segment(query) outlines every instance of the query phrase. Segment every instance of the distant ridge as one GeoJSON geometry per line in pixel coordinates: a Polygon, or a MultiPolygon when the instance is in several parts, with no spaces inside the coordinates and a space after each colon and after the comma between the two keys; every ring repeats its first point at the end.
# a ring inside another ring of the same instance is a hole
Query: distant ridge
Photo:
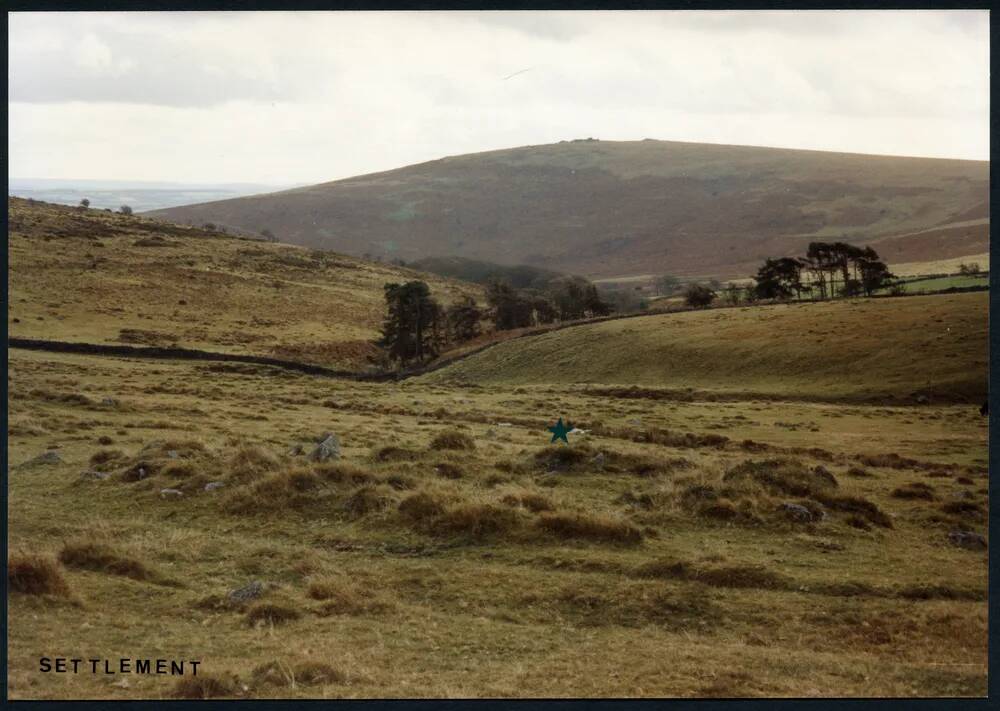
{"type": "Polygon", "coordinates": [[[873,246],[891,263],[918,262],[980,254],[988,250],[988,162],[870,155],[819,151],[659,141],[612,142],[586,139],[449,157],[402,168],[280,192],[158,210],[151,214],[194,225],[211,222],[247,231],[271,230],[281,241],[353,254],[409,261],[427,257],[461,257],[510,265],[521,264],[594,277],[665,273],[687,276],[746,277],[764,257],[803,253],[809,241],[838,239],[873,246]]]}

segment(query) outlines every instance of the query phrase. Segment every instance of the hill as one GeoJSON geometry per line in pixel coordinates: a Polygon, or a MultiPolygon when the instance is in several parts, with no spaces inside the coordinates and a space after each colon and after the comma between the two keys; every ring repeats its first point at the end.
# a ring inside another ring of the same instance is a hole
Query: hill
{"type": "Polygon", "coordinates": [[[666,273],[688,276],[740,277],[751,273],[763,258],[801,253],[812,239],[840,239],[874,246],[892,263],[945,259],[988,251],[988,162],[882,156],[663,141],[614,142],[586,140],[454,156],[394,170],[280,192],[160,210],[151,214],[187,224],[218,223],[253,232],[270,229],[283,241],[358,255],[369,253],[411,261],[418,258],[457,256],[511,265],[521,263],[594,277],[666,273]]]}
{"type": "Polygon", "coordinates": [[[541,289],[553,281],[566,275],[559,272],[522,264],[509,266],[484,261],[452,256],[453,257],[428,257],[409,263],[410,268],[443,276],[484,285],[494,279],[505,280],[516,289],[532,288],[541,289]]]}
{"type": "Polygon", "coordinates": [[[591,384],[702,389],[710,391],[830,399],[909,398],[922,394],[946,401],[975,401],[985,397],[988,374],[987,341],[988,294],[982,293],[959,294],[684,312],[601,322],[508,341],[423,377],[430,382],[497,384],[591,384]]]}
{"type": "Polygon", "coordinates": [[[384,309],[382,286],[387,282],[423,278],[443,303],[450,303],[462,295],[479,296],[479,287],[386,264],[373,263],[333,253],[232,237],[216,232],[98,210],[84,210],[14,198],[9,200],[9,336],[104,344],[176,345],[220,352],[270,356],[350,369],[363,368],[380,327],[384,309]]]}

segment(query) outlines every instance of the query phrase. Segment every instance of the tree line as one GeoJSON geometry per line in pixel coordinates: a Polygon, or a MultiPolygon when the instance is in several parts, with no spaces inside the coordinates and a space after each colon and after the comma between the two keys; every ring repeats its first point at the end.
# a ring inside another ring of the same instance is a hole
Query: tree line
{"type": "Polygon", "coordinates": [[[382,350],[387,366],[396,363],[402,366],[432,360],[448,345],[469,341],[482,334],[482,321],[490,319],[496,332],[569,320],[608,315],[613,308],[602,300],[595,285],[581,277],[565,277],[551,282],[542,289],[516,289],[506,280],[491,281],[486,287],[487,308],[482,310],[470,296],[443,308],[432,294],[429,286],[423,281],[385,284],[383,288],[387,311],[382,330],[382,338],[377,344],[382,350]]]}
{"type": "Polygon", "coordinates": [[[841,297],[870,296],[880,289],[890,286],[895,277],[873,248],[867,247],[862,248],[842,242],[811,242],[804,258],[786,257],[766,260],[756,273],[754,290],[756,298],[775,300],[801,299],[804,293],[822,299],[841,297]]]}

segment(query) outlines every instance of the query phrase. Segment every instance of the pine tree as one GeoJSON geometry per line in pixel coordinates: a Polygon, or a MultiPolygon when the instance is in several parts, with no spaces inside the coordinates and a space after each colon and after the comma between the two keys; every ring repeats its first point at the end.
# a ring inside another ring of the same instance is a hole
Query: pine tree
{"type": "Polygon", "coordinates": [[[385,348],[390,359],[404,365],[413,361],[422,362],[438,355],[441,336],[442,309],[431,296],[429,286],[423,281],[412,281],[401,285],[395,283],[383,285],[388,311],[383,327],[383,336],[379,345],[385,348]]]}

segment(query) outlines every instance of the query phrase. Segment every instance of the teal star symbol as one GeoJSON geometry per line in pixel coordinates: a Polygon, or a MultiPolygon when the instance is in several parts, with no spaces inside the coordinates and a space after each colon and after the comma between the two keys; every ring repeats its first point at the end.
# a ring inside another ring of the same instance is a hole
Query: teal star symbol
{"type": "Polygon", "coordinates": [[[554,443],[559,439],[561,439],[568,444],[567,434],[572,428],[563,424],[562,418],[560,418],[556,425],[547,428],[553,435],[550,443],[554,443]]]}

